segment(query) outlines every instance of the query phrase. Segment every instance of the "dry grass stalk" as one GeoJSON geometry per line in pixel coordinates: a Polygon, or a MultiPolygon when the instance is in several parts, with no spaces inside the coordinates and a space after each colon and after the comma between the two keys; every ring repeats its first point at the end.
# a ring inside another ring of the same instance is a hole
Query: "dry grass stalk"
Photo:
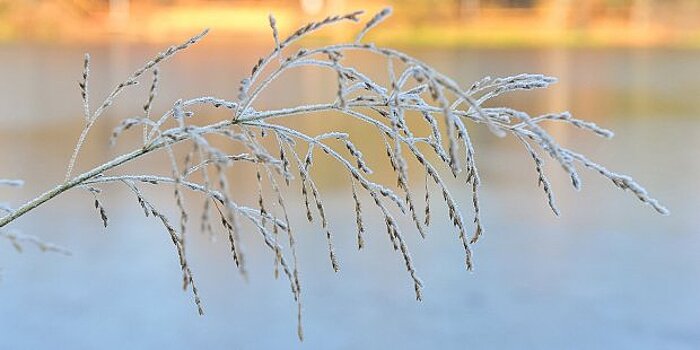
{"type": "MultiPolygon", "coordinates": [[[[479,192],[480,179],[468,128],[485,126],[498,136],[512,135],[522,142],[528,155],[534,160],[537,177],[555,214],[559,214],[538,150],[542,151],[559,164],[571,178],[574,187],[580,188],[578,168],[588,168],[609,179],[619,188],[630,191],[641,201],[664,215],[669,211],[628,176],[618,174],[559,144],[540,124],[548,122],[566,123],[606,138],[613,132],[563,113],[532,116],[506,107],[481,107],[490,99],[510,92],[544,88],[555,82],[554,78],[536,74],[524,74],[500,78],[487,77],[464,88],[427,64],[399,51],[361,42],[366,34],[391,14],[386,8],[364,25],[353,42],[327,45],[290,52],[289,47],[298,40],[328,26],[345,21],[358,22],[361,11],[330,17],[304,26],[284,39],[280,39],[275,18],[268,16],[275,47],[257,62],[249,75],[241,81],[238,98],[233,100],[209,96],[178,100],[156,120],[151,119],[153,102],[157,95],[159,77],[157,67],[172,56],[196,43],[207,34],[206,30],[183,43],[161,52],[117,86],[94,112],[89,112],[89,56],[85,56],[82,80],[79,84],[86,121],[70,160],[64,182],[13,210],[9,205],[0,206],[0,229],[53,198],[73,188],[86,188],[91,192],[104,226],[108,223],[105,210],[98,198],[99,187],[112,183],[123,184],[134,194],[142,210],[162,223],[176,250],[185,288],[191,287],[194,302],[199,312],[203,314],[203,307],[187,257],[185,245],[189,214],[182,192],[191,191],[204,196],[201,231],[214,235],[210,212],[213,203],[225,233],[233,261],[244,276],[246,271],[241,237],[244,233],[242,221],[253,226],[274,258],[275,269],[288,279],[293,297],[297,303],[299,339],[303,338],[301,292],[296,245],[279,179],[292,187],[297,174],[308,220],[313,222],[315,209],[327,241],[331,268],[339,270],[327,213],[313,173],[314,155],[320,151],[348,174],[356,216],[358,249],[363,249],[366,229],[361,216],[370,210],[362,206],[360,196],[363,191],[371,197],[375,210],[383,217],[389,240],[404,263],[418,300],[422,298],[422,285],[394,212],[409,215],[423,238],[431,221],[430,181],[439,192],[465,252],[465,264],[468,271],[473,268],[472,247],[484,233],[480,217],[479,192]],[[112,143],[135,126],[143,127],[143,144],[80,175],[71,175],[80,151],[91,128],[125,88],[137,84],[145,71],[154,70],[142,117],[124,119],[116,127],[111,138],[112,143]],[[370,126],[384,139],[387,157],[397,177],[397,186],[404,196],[397,195],[392,188],[371,180],[372,169],[347,133],[334,132],[314,136],[278,123],[274,120],[299,118],[318,113],[337,113],[370,126]],[[326,103],[293,106],[279,109],[259,109],[257,99],[271,83],[285,73],[300,67],[314,67],[329,71],[337,77],[337,97],[326,103]],[[257,207],[248,207],[238,203],[228,182],[226,171],[240,162],[255,164],[258,189],[257,207]],[[175,227],[168,218],[145,198],[140,188],[147,185],[172,186],[179,215],[179,227],[175,227]],[[385,84],[375,81],[341,58],[355,50],[385,59],[390,82],[385,84]],[[121,165],[151,153],[163,154],[172,166],[170,176],[119,173],[121,165]],[[443,179],[444,173],[463,178],[472,195],[473,225],[468,227],[456,200],[443,179]],[[421,220],[408,176],[412,158],[425,178],[424,216],[421,220]],[[200,123],[191,109],[195,106],[223,107],[231,112],[231,117],[211,124],[200,123]],[[226,139],[231,149],[244,148],[243,153],[233,154],[212,145],[209,140],[213,137],[226,139]],[[428,135],[415,135],[408,122],[415,119],[428,124],[428,135]],[[188,149],[181,166],[176,146],[188,149]],[[276,200],[264,198],[265,188],[271,188],[276,200]],[[267,137],[277,141],[273,150],[264,141],[267,137]],[[286,233],[287,245],[283,244],[281,232],[286,233]],[[287,254],[292,256],[292,264],[288,263],[287,254]]],[[[37,240],[2,231],[1,235],[16,244],[20,241],[32,242],[44,250],[60,250],[37,240]]],[[[0,179],[0,186],[20,186],[21,181],[0,179]]]]}
{"type": "Polygon", "coordinates": [[[4,238],[10,241],[10,242],[17,252],[23,252],[24,248],[23,244],[26,243],[33,245],[43,252],[54,252],[65,255],[71,255],[70,250],[54,244],[46,242],[38,237],[29,235],[23,234],[15,230],[8,230],[6,231],[0,230],[0,237],[4,238]]]}
{"type": "Polygon", "coordinates": [[[88,94],[89,87],[88,84],[89,71],[90,55],[86,53],[84,57],[84,64],[83,68],[82,79],[79,83],[79,86],[83,103],[85,121],[88,122],[90,117],[88,94]]]}

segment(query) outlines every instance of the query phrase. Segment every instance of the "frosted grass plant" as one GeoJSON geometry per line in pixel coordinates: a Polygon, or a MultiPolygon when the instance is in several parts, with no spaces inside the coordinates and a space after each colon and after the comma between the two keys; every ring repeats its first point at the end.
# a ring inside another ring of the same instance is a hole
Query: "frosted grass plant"
{"type": "MultiPolygon", "coordinates": [[[[192,270],[187,260],[186,241],[191,214],[184,202],[186,190],[204,197],[200,231],[212,234],[219,224],[233,261],[242,274],[246,274],[245,256],[241,241],[244,223],[251,225],[275,258],[275,273],[283,273],[298,307],[298,335],[303,338],[301,323],[301,291],[295,234],[287,211],[286,188],[299,186],[308,221],[317,220],[324,231],[331,269],[341,270],[322,196],[313,174],[314,158],[320,153],[334,161],[347,175],[356,217],[358,250],[364,247],[366,230],[362,215],[379,214],[383,218],[389,242],[403,261],[418,300],[422,300],[422,285],[397,216],[409,215],[420,237],[426,238],[431,219],[430,189],[438,189],[465,255],[465,269],[473,269],[472,249],[484,232],[480,215],[479,193],[480,179],[469,129],[484,126],[498,137],[513,136],[524,146],[525,152],[534,162],[537,179],[554,214],[559,215],[551,185],[544,170],[544,156],[559,164],[577,190],[581,186],[578,170],[588,168],[611,180],[616,187],[630,191],[641,201],[663,215],[669,211],[628,176],[620,175],[561,145],[541,125],[551,122],[565,123],[609,139],[614,133],[591,122],[575,119],[567,112],[534,116],[506,107],[484,107],[486,102],[498,96],[516,91],[547,88],[557,79],[539,74],[523,74],[507,77],[487,77],[470,85],[462,85],[423,62],[402,52],[362,41],[367,33],[392,13],[386,8],[362,25],[354,41],[309,48],[292,49],[292,44],[317,31],[341,22],[359,22],[362,11],[331,17],[303,26],[286,38],[280,37],[274,16],[269,17],[274,46],[239,84],[238,96],[233,99],[205,96],[174,101],[171,108],[155,118],[152,104],[158,93],[159,65],[206,37],[207,30],[158,54],[121,83],[93,110],[89,103],[90,55],[85,56],[79,87],[82,98],[85,123],[69,161],[63,183],[14,209],[10,204],[0,205],[0,234],[20,250],[23,243],[34,244],[43,250],[67,253],[65,249],[44,242],[33,236],[24,236],[9,227],[10,223],[68,190],[86,189],[105,228],[109,224],[101,187],[111,184],[120,185],[132,193],[145,215],[159,221],[171,239],[182,273],[183,288],[190,290],[199,313],[205,313],[192,270]],[[76,176],[73,171],[92,128],[122,92],[144,80],[151,85],[140,116],[123,119],[113,131],[110,143],[115,143],[123,133],[140,128],[143,142],[132,146],[132,150],[76,176]],[[333,132],[314,135],[277,123],[321,113],[336,113],[369,125],[384,141],[384,151],[395,174],[397,187],[372,180],[372,168],[347,132],[333,132]],[[314,66],[337,77],[335,98],[324,103],[297,105],[279,109],[258,109],[258,98],[275,80],[292,69],[314,66]],[[227,172],[242,162],[254,165],[257,185],[257,206],[243,206],[230,188],[227,172]],[[388,82],[382,84],[344,61],[346,54],[357,51],[376,56],[386,63],[388,82]],[[172,167],[168,176],[150,173],[132,174],[121,171],[123,165],[151,153],[162,155],[172,167]],[[141,190],[150,184],[172,192],[179,216],[175,219],[168,218],[141,190]],[[445,176],[461,177],[471,193],[471,215],[466,219],[446,183],[445,176]],[[226,109],[229,117],[211,124],[201,123],[194,111],[195,106],[226,109]],[[410,158],[423,176],[424,186],[412,189],[408,170],[410,158]],[[408,124],[425,123],[429,132],[420,134],[408,124]],[[223,138],[229,145],[224,149],[214,145],[223,138]],[[371,202],[362,204],[362,195],[370,196],[371,202]],[[243,149],[241,153],[230,153],[229,149],[243,149]]],[[[0,186],[21,186],[21,181],[0,179],[0,186]]]]}

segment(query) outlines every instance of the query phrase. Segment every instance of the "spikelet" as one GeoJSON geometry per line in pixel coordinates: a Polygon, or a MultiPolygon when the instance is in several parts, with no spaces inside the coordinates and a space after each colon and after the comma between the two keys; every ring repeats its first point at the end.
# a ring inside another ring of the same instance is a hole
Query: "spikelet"
{"type": "Polygon", "coordinates": [[[195,304],[200,315],[204,315],[204,312],[200,297],[191,270],[185,257],[184,249],[182,246],[178,233],[165,216],[154,208],[152,208],[152,213],[153,217],[158,218],[163,225],[170,236],[171,240],[177,251],[181,269],[186,280],[184,287],[191,286],[193,296],[195,304]]]}
{"type": "Polygon", "coordinates": [[[79,86],[83,102],[84,116],[86,122],[89,122],[90,118],[88,83],[90,58],[90,55],[86,53],[84,57],[84,62],[82,76],[82,80],[79,82],[79,86]]]}
{"type": "Polygon", "coordinates": [[[298,170],[301,180],[301,192],[304,199],[304,203],[306,211],[306,217],[309,222],[313,222],[313,217],[311,211],[309,195],[307,187],[308,179],[308,174],[304,165],[307,161],[306,160],[303,164],[299,156],[287,139],[285,139],[290,151],[294,156],[298,164],[298,170]]]}
{"type": "Polygon", "coordinates": [[[231,222],[235,220],[231,212],[228,218],[221,210],[218,205],[214,205],[220,217],[222,225],[226,230],[230,246],[231,251],[231,255],[236,266],[240,269],[242,274],[246,276],[246,273],[239,255],[237,245],[237,235],[234,226],[231,222]]]}
{"type": "Polygon", "coordinates": [[[365,230],[362,218],[362,207],[357,194],[357,189],[354,181],[351,179],[352,192],[352,196],[354,201],[355,207],[354,205],[356,217],[357,233],[357,238],[358,250],[361,250],[364,246],[364,240],[363,235],[365,230]]]}
{"type": "Polygon", "coordinates": [[[424,211],[425,217],[424,222],[425,226],[430,226],[431,220],[430,200],[429,183],[429,176],[427,172],[425,175],[425,212],[424,211]]]}
{"type": "Polygon", "coordinates": [[[590,131],[599,136],[605,138],[612,138],[615,134],[610,130],[606,129],[599,126],[595,123],[582,120],[575,118],[568,112],[562,112],[564,113],[545,114],[532,119],[535,121],[547,120],[569,122],[568,123],[573,126],[581,129],[590,131]]]}
{"type": "Polygon", "coordinates": [[[144,125],[144,128],[148,128],[148,126],[152,124],[146,119],[142,118],[128,118],[123,120],[118,126],[113,129],[109,142],[110,146],[114,147],[119,136],[126,131],[137,125],[144,125]]]}
{"type": "Polygon", "coordinates": [[[290,167],[290,163],[287,156],[283,145],[281,140],[279,136],[275,137],[277,139],[280,151],[279,150],[280,155],[280,159],[282,162],[282,169],[284,180],[287,186],[291,185],[290,184],[291,179],[293,179],[293,175],[291,174],[290,167]]]}
{"type": "Polygon", "coordinates": [[[400,145],[397,140],[397,144],[393,152],[385,138],[385,147],[387,155],[392,165],[392,167],[397,174],[397,185],[404,191],[405,197],[404,197],[406,205],[408,205],[409,211],[418,231],[422,238],[426,237],[425,229],[418,216],[408,183],[405,159],[400,154],[400,145]]]}
{"type": "Polygon", "coordinates": [[[123,180],[122,182],[136,195],[138,203],[144,212],[145,217],[149,217],[152,206],[144,198],[143,194],[133,181],[127,180],[123,180]]]}
{"type": "Polygon", "coordinates": [[[368,31],[375,27],[379,24],[385,19],[390,16],[392,11],[391,8],[384,8],[369,20],[363,28],[357,35],[355,39],[355,43],[359,43],[361,41],[368,31]]]}
{"type": "Polygon", "coordinates": [[[276,21],[275,17],[271,14],[270,13],[268,17],[269,23],[269,24],[272,30],[273,38],[275,44],[275,48],[274,50],[276,51],[280,49],[279,35],[276,23],[276,21]]]}
{"type": "Polygon", "coordinates": [[[229,188],[228,182],[225,174],[223,165],[225,164],[226,160],[220,160],[214,163],[216,172],[218,176],[218,184],[222,194],[221,202],[224,204],[226,211],[226,215],[221,215],[222,223],[226,222],[224,225],[227,230],[229,242],[233,259],[242,275],[246,278],[245,258],[241,247],[238,243],[240,240],[239,233],[241,230],[239,226],[236,214],[232,209],[232,201],[228,198],[229,188]]]}
{"type": "Polygon", "coordinates": [[[345,84],[345,80],[353,77],[346,77],[346,74],[341,67],[339,62],[342,57],[341,53],[337,51],[329,50],[327,53],[329,59],[332,63],[333,68],[337,71],[337,92],[338,108],[344,109],[346,106],[345,94],[346,94],[345,84]]]}
{"type": "Polygon", "coordinates": [[[362,152],[348,139],[344,139],[346,147],[352,156],[356,159],[357,167],[361,170],[366,174],[372,174],[372,170],[369,167],[365,161],[362,152]]]}
{"type": "Polygon", "coordinates": [[[104,207],[99,199],[97,195],[102,191],[97,188],[91,187],[87,187],[87,190],[93,195],[94,201],[94,205],[95,209],[99,212],[100,218],[105,228],[109,227],[108,226],[108,218],[106,214],[106,211],[104,207]]]}
{"type": "Polygon", "coordinates": [[[382,203],[376,193],[371,193],[376,205],[382,212],[385,218],[385,221],[389,235],[395,250],[400,250],[407,270],[414,283],[414,289],[417,300],[422,300],[422,289],[423,283],[418,277],[412,262],[410,254],[401,234],[399,227],[397,226],[393,217],[382,203]]]}
{"type": "MultiPolygon", "coordinates": [[[[157,67],[153,71],[153,77],[150,89],[149,90],[149,95],[146,102],[143,107],[144,114],[144,118],[150,120],[150,116],[153,102],[156,98],[159,82],[159,71],[157,67]]],[[[148,139],[148,125],[144,125],[143,132],[143,136],[144,146],[146,146],[148,139]]]]}
{"type": "Polygon", "coordinates": [[[300,28],[280,43],[280,48],[284,48],[302,37],[311,33],[323,27],[343,21],[349,21],[356,22],[359,20],[358,16],[364,13],[364,11],[356,11],[343,15],[329,16],[322,20],[317,22],[312,22],[300,28]]]}
{"type": "Polygon", "coordinates": [[[535,122],[534,122],[530,116],[523,112],[521,112],[516,115],[529,129],[531,131],[530,138],[537,142],[543,150],[544,149],[549,154],[551,158],[555,159],[567,173],[570,177],[574,188],[579,190],[581,186],[581,182],[578,174],[573,164],[573,161],[563,150],[550,135],[535,122]]]}
{"type": "Polygon", "coordinates": [[[660,214],[667,215],[671,212],[657,200],[649,195],[647,191],[629,176],[617,174],[590,160],[583,155],[569,150],[563,150],[564,154],[571,157],[579,162],[586,167],[595,170],[601,175],[611,180],[615,186],[621,189],[631,191],[641,202],[650,206],[660,214]]]}
{"type": "Polygon", "coordinates": [[[549,206],[552,211],[556,216],[560,216],[560,212],[556,204],[553,193],[551,189],[551,185],[548,179],[544,173],[543,167],[544,163],[540,157],[528,142],[520,136],[516,136],[522,142],[532,158],[535,163],[535,169],[538,175],[538,185],[541,185],[544,192],[547,197],[549,206]]]}

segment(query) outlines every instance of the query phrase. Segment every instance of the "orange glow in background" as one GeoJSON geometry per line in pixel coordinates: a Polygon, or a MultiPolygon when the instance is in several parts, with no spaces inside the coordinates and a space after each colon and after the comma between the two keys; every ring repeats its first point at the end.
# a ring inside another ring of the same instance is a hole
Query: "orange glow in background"
{"type": "MultiPolygon", "coordinates": [[[[31,40],[61,42],[103,41],[110,37],[118,36],[125,40],[157,42],[174,40],[209,27],[221,38],[254,39],[268,35],[267,13],[275,13],[281,32],[290,32],[310,20],[333,14],[362,9],[372,13],[386,6],[394,7],[394,16],[373,34],[376,41],[404,45],[451,46],[649,46],[700,47],[700,0],[663,1],[659,0],[423,0],[392,1],[308,0],[273,1],[137,0],[0,0],[0,40],[7,41],[31,40]]],[[[341,28],[330,34],[335,41],[348,35],[341,28]]]]}

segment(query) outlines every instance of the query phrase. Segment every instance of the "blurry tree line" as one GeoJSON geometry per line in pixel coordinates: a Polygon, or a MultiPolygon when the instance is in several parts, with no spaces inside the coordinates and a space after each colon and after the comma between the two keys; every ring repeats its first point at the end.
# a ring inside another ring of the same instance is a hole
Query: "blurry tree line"
{"type": "Polygon", "coordinates": [[[290,5],[297,4],[301,6],[304,2],[316,2],[324,4],[339,3],[350,5],[357,4],[393,2],[397,5],[404,4],[425,4],[442,7],[451,7],[457,10],[461,8],[525,8],[552,7],[570,7],[575,6],[613,8],[627,8],[631,9],[657,5],[683,7],[700,4],[700,0],[405,0],[399,1],[391,0],[280,0],[0,0],[0,4],[4,9],[13,5],[36,5],[42,3],[59,3],[80,8],[119,6],[124,3],[129,3],[134,5],[145,3],[156,5],[181,5],[186,4],[209,3],[253,4],[257,3],[261,5],[275,3],[290,5]]]}
{"type": "Polygon", "coordinates": [[[272,9],[285,10],[301,21],[311,17],[363,8],[372,11],[387,5],[394,6],[395,12],[392,21],[406,27],[429,26],[443,26],[449,29],[464,25],[507,27],[515,31],[526,30],[532,27],[542,27],[563,32],[569,30],[579,31],[594,30],[602,28],[633,28],[633,33],[674,32],[668,36],[700,37],[700,0],[0,0],[0,38],[5,33],[29,33],[42,26],[48,28],[45,32],[53,32],[55,28],[71,23],[90,21],[95,26],[105,23],[129,23],[137,15],[146,17],[168,7],[189,6],[204,8],[208,5],[233,8],[238,6],[268,11],[272,9]]]}

